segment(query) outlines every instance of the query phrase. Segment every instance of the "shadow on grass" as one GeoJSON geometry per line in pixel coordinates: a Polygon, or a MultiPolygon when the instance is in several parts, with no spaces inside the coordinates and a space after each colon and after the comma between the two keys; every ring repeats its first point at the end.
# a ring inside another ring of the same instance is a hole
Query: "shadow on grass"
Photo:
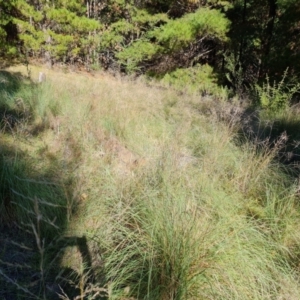
{"type": "Polygon", "coordinates": [[[42,173],[34,169],[29,158],[14,147],[0,144],[1,155],[0,160],[0,238],[1,249],[0,254],[0,299],[18,299],[31,296],[35,299],[45,298],[54,299],[58,298],[57,293],[64,291],[71,297],[78,295],[79,291],[76,287],[81,277],[73,270],[61,269],[60,264],[66,247],[77,247],[82,257],[82,263],[92,276],[92,268],[90,256],[85,237],[65,237],[64,233],[67,228],[70,211],[76,212],[76,205],[70,206],[69,201],[72,185],[69,181],[67,189],[62,178],[51,178],[52,170],[46,170],[42,173]],[[68,283],[72,278],[72,285],[68,283]]]}
{"type": "MultiPolygon", "coordinates": [[[[50,124],[46,116],[42,113],[38,116],[40,108],[39,106],[43,101],[43,89],[45,89],[44,83],[33,82],[28,76],[25,76],[18,72],[14,72],[0,71],[0,131],[14,134],[19,133],[24,135],[37,136],[44,131],[49,128],[50,124]],[[39,119],[37,123],[35,119],[39,119]]],[[[52,114],[56,107],[47,107],[52,114]]]]}
{"type": "MultiPolygon", "coordinates": [[[[53,156],[49,167],[37,167],[35,161],[26,151],[22,151],[18,144],[18,138],[12,138],[14,127],[10,130],[0,129],[0,264],[0,298],[8,300],[23,299],[59,299],[58,294],[66,293],[70,299],[83,295],[85,286],[93,283],[94,273],[90,254],[85,236],[73,236],[69,237],[65,235],[70,218],[78,211],[77,196],[73,192],[76,187],[76,182],[69,173],[73,166],[60,164],[60,160],[53,156]],[[61,267],[63,256],[67,247],[76,248],[80,256],[79,260],[83,270],[81,273],[69,267],[61,267]]],[[[6,80],[5,85],[1,87],[0,92],[9,94],[8,100],[14,97],[22,87],[20,74],[12,74],[5,72],[0,72],[0,79],[6,80]]],[[[7,112],[19,119],[15,126],[19,126],[21,121],[17,106],[11,105],[7,102],[0,104],[0,119],[3,111],[7,112]]]]}
{"type": "Polygon", "coordinates": [[[0,131],[10,132],[9,131],[13,132],[18,125],[23,122],[30,117],[30,111],[25,106],[25,104],[22,99],[18,97],[18,93],[26,87],[29,88],[34,88],[35,84],[18,72],[13,73],[1,70],[0,73],[0,131]]]}
{"type": "Polygon", "coordinates": [[[249,142],[253,143],[263,150],[267,149],[271,150],[277,147],[278,151],[275,157],[276,160],[285,166],[285,170],[291,175],[295,177],[299,177],[300,167],[300,117],[299,112],[294,110],[291,108],[286,114],[282,114],[273,118],[268,118],[262,115],[260,117],[258,112],[248,109],[241,118],[241,126],[239,132],[239,143],[249,142]]]}

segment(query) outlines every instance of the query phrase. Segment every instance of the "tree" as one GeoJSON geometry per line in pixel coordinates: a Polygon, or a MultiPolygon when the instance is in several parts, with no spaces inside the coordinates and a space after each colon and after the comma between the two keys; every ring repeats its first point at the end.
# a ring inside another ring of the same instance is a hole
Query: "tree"
{"type": "Polygon", "coordinates": [[[16,12],[14,8],[14,3],[15,5],[16,1],[10,1],[0,0],[0,54],[1,56],[5,54],[11,56],[12,56],[17,54],[17,50],[16,45],[18,39],[17,36],[17,28],[14,22],[14,15],[16,12]]]}
{"type": "Polygon", "coordinates": [[[15,0],[8,3],[2,1],[0,7],[6,13],[1,17],[2,31],[2,39],[6,36],[6,46],[11,39],[16,44],[17,39],[19,47],[24,54],[36,57],[44,57],[50,62],[57,60],[69,61],[73,61],[77,59],[88,59],[94,47],[94,41],[93,36],[97,30],[101,27],[100,23],[85,16],[85,6],[79,1],[74,0],[72,1],[58,0],[50,2],[46,0],[35,1],[15,0]],[[10,27],[15,28],[15,36],[12,36],[8,29],[10,27]]]}
{"type": "Polygon", "coordinates": [[[231,28],[229,36],[231,41],[226,53],[229,62],[225,66],[229,75],[229,79],[237,89],[243,90],[242,86],[237,88],[238,82],[244,87],[264,80],[267,74],[272,79],[276,79],[281,78],[288,66],[291,72],[295,74],[300,71],[299,58],[299,41],[298,37],[300,26],[300,1],[292,0],[238,0],[232,2],[232,8],[228,11],[227,16],[231,21],[231,28]],[[238,81],[237,77],[242,77],[238,81]]]}

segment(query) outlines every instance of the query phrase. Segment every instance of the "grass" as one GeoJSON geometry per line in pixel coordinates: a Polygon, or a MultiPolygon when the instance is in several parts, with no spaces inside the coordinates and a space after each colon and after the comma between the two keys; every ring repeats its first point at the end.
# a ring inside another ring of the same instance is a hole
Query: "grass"
{"type": "MultiPolygon", "coordinates": [[[[6,250],[0,253],[0,284],[9,283],[0,296],[18,299],[30,296],[37,299],[55,299],[59,293],[66,299],[155,299],[159,300],[204,299],[300,299],[299,283],[300,243],[298,184],[281,163],[276,159],[286,141],[280,140],[269,147],[267,142],[252,141],[237,143],[240,124],[226,112],[228,104],[193,95],[185,96],[169,90],[146,86],[143,81],[109,77],[103,74],[77,74],[46,71],[47,81],[39,85],[15,78],[12,73],[25,73],[21,67],[12,67],[3,75],[8,82],[1,87],[4,111],[14,113],[18,121],[12,128],[2,126],[1,135],[1,221],[8,234],[0,236],[6,243],[6,250]],[[18,277],[14,272],[12,253],[17,253],[26,240],[29,244],[26,256],[18,262],[18,277]],[[22,101],[22,114],[18,109],[16,98],[22,101]],[[28,206],[24,206],[24,199],[28,199],[28,206]],[[12,239],[9,232],[17,232],[12,239]],[[26,270],[25,265],[30,264],[30,271],[26,270]]],[[[32,77],[37,79],[38,68],[32,66],[32,77]]]]}

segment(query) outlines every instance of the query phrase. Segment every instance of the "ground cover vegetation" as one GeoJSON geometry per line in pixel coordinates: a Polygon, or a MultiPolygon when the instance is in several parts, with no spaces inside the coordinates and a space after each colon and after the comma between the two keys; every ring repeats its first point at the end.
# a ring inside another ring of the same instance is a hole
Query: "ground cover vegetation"
{"type": "Polygon", "coordinates": [[[206,0],[148,0],[144,1],[118,0],[68,0],[0,0],[0,299],[118,299],[126,300],[149,299],[167,300],[200,299],[300,299],[299,163],[300,159],[299,108],[299,27],[300,3],[295,0],[240,0],[232,1],[206,0]],[[46,81],[38,83],[38,72],[44,72],[46,81]]]}
{"type": "MultiPolygon", "coordinates": [[[[254,129],[251,117],[248,125],[243,116],[246,112],[227,102],[152,86],[144,79],[116,78],[103,73],[85,74],[48,70],[46,82],[39,84],[27,77],[27,67],[15,66],[1,72],[1,210],[0,297],[7,299],[180,299],[299,299],[299,255],[300,251],[299,220],[299,185],[296,165],[281,164],[280,158],[287,145],[287,136],[278,131],[273,140],[257,135],[255,139],[240,133],[247,125],[254,129]]],[[[31,76],[36,79],[41,69],[31,66],[31,76]]],[[[294,129],[300,124],[294,119],[284,119],[294,129]]]]}

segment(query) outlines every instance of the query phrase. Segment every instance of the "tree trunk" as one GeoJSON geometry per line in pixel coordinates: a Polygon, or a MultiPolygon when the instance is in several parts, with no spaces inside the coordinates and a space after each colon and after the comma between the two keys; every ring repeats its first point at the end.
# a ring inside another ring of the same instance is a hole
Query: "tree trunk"
{"type": "MultiPolygon", "coordinates": [[[[247,0],[244,0],[243,11],[242,20],[242,24],[243,28],[245,28],[246,22],[247,3],[247,0]]],[[[240,43],[239,55],[239,58],[238,58],[241,63],[242,61],[244,46],[244,36],[242,33],[240,43]]]]}
{"type": "Polygon", "coordinates": [[[267,67],[267,60],[270,53],[271,46],[274,30],[274,26],[277,13],[277,0],[268,0],[269,8],[267,25],[266,26],[265,33],[265,37],[263,45],[262,54],[261,53],[262,60],[261,58],[262,63],[259,74],[259,77],[265,76],[268,72],[267,67]]]}
{"type": "Polygon", "coordinates": [[[266,36],[264,54],[267,57],[270,51],[271,42],[273,34],[274,29],[274,25],[276,17],[277,11],[277,0],[269,0],[269,10],[268,21],[266,29],[266,36]]]}

